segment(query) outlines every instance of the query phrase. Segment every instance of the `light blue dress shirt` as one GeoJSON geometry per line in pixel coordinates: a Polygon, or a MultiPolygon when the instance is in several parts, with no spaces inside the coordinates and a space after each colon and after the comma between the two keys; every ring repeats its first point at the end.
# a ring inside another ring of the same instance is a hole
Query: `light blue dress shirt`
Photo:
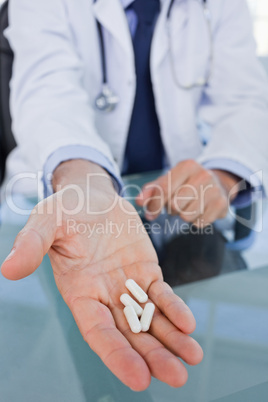
{"type": "MultiPolygon", "coordinates": [[[[52,194],[53,190],[51,184],[51,177],[53,172],[59,164],[65,161],[73,159],[83,159],[88,160],[101,166],[110,174],[113,180],[115,187],[119,193],[123,186],[121,178],[117,175],[108,159],[103,154],[88,146],[72,145],[71,146],[61,147],[51,155],[46,162],[44,168],[43,183],[44,181],[44,193],[45,197],[52,194]]],[[[246,167],[232,160],[226,159],[215,159],[205,163],[204,167],[208,169],[217,169],[224,170],[236,175],[252,185],[252,189],[245,191],[238,195],[233,203],[233,205],[240,208],[249,205],[252,201],[251,193],[253,189],[259,194],[260,190],[262,187],[258,178],[254,178],[252,171],[246,167]]],[[[126,10],[129,5],[136,0],[121,0],[121,4],[126,11],[126,15],[129,27],[132,37],[134,36],[138,21],[136,13],[132,10],[126,10]]]]}

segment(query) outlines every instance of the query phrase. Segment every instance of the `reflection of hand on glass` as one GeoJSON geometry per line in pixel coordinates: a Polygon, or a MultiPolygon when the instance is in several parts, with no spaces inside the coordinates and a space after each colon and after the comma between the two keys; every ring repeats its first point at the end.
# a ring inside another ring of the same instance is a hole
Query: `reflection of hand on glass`
{"type": "Polygon", "coordinates": [[[239,190],[238,184],[241,179],[234,175],[228,172],[220,170],[208,170],[203,167],[194,160],[187,160],[179,163],[165,175],[152,182],[146,184],[136,200],[137,204],[146,208],[146,219],[151,220],[157,218],[160,214],[164,206],[171,214],[180,215],[183,220],[194,223],[196,226],[201,227],[225,217],[227,213],[229,204],[229,194],[232,189],[230,200],[235,198],[239,190]]]}
{"type": "Polygon", "coordinates": [[[44,255],[48,252],[52,265],[57,286],[74,317],[84,339],[99,356],[111,371],[124,383],[134,390],[143,390],[149,386],[151,375],[175,387],[181,386],[187,381],[187,372],[183,364],[176,356],[181,357],[187,364],[198,364],[202,359],[202,350],[196,341],[187,335],[195,329],[195,320],[189,309],[163,280],[162,273],[158,265],[157,256],[136,212],[131,205],[116,194],[109,178],[101,168],[89,162],[78,160],[63,163],[56,169],[53,186],[61,185],[62,190],[43,201],[34,209],[28,222],[16,239],[12,253],[2,266],[2,274],[9,279],[16,280],[31,274],[40,264],[44,255]],[[132,334],[123,315],[123,307],[119,300],[120,295],[126,291],[125,282],[127,278],[132,278],[143,287],[157,307],[149,333],[132,334]],[[91,211],[103,211],[116,200],[115,206],[108,212],[96,214],[88,214],[85,206],[73,217],[63,212],[76,208],[78,195],[67,185],[74,184],[86,195],[86,176],[89,172],[103,175],[92,180],[90,190],[91,211]],[[103,231],[108,220],[123,230],[117,238],[111,230],[103,231]],[[68,230],[68,221],[71,217],[77,230],[68,230]],[[54,213],[36,213],[37,210],[51,211],[54,207],[54,213]],[[56,223],[60,213],[62,217],[61,225],[56,223]],[[87,232],[79,233],[79,228],[88,228],[87,232]]]}

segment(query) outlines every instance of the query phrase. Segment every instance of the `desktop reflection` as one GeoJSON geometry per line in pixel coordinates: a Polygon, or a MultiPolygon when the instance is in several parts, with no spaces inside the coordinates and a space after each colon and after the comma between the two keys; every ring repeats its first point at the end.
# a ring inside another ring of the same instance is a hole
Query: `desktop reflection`
{"type": "Polygon", "coordinates": [[[166,244],[160,258],[160,264],[162,268],[165,280],[172,286],[180,285],[239,270],[246,269],[246,264],[239,251],[229,250],[226,246],[226,241],[222,235],[214,228],[212,233],[208,234],[205,233],[197,234],[178,235],[166,244]]]}
{"type": "MultiPolygon", "coordinates": [[[[150,223],[143,219],[158,255],[160,265],[162,269],[165,281],[172,286],[181,285],[239,270],[243,270],[248,267],[241,254],[238,250],[232,250],[227,247],[227,242],[222,233],[220,232],[212,225],[204,230],[199,230],[195,227],[189,226],[189,230],[185,230],[183,234],[178,229],[178,233],[167,233],[164,229],[165,225],[164,221],[169,218],[164,218],[160,221],[161,231],[155,235],[151,229],[150,223]]],[[[176,223],[176,218],[172,217],[173,222],[168,226],[172,229],[172,224],[176,223]]]]}

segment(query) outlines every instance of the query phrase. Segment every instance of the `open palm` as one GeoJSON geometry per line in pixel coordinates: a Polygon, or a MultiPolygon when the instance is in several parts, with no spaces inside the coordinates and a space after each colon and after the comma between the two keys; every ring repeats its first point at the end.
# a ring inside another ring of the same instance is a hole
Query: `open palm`
{"type": "MultiPolygon", "coordinates": [[[[162,273],[158,263],[156,254],[148,236],[145,232],[139,217],[128,202],[121,199],[122,205],[117,204],[111,211],[99,216],[96,224],[96,216],[88,214],[83,210],[76,214],[72,230],[68,230],[68,216],[63,214],[62,225],[55,225],[56,219],[55,214],[39,214],[34,211],[25,227],[17,237],[12,254],[2,265],[2,274],[10,279],[19,279],[32,273],[40,264],[45,253],[49,254],[57,286],[74,317],[84,339],[99,356],[107,366],[121,381],[134,390],[143,390],[148,387],[152,376],[175,387],[181,386],[187,381],[187,371],[178,356],[189,364],[198,364],[202,359],[202,348],[188,334],[195,329],[195,320],[189,309],[163,280],[162,273]],[[134,279],[147,293],[150,300],[157,306],[149,333],[134,334],[130,330],[123,313],[123,306],[119,299],[121,294],[126,292],[125,281],[129,278],[134,279]],[[121,234],[117,236],[111,228],[107,231],[107,222],[120,226],[121,234]],[[89,228],[81,233],[80,227],[89,228]]],[[[41,203],[53,203],[53,196],[41,203]]]]}

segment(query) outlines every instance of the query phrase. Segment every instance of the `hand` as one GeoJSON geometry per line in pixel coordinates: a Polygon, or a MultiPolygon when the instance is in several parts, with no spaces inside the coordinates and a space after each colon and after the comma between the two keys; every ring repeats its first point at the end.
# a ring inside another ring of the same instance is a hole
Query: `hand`
{"type": "Polygon", "coordinates": [[[74,161],[61,165],[57,170],[58,179],[53,181],[61,184],[61,190],[37,205],[33,211],[26,225],[16,238],[12,252],[3,264],[2,272],[5,277],[12,280],[20,279],[32,273],[40,264],[44,255],[48,252],[51,262],[57,286],[74,317],[84,339],[99,356],[107,366],[121,381],[132,389],[138,391],[145,389],[150,385],[151,375],[175,387],[183,386],[187,379],[187,370],[177,356],[189,364],[198,364],[202,359],[202,350],[196,341],[187,335],[195,329],[195,320],[189,309],[183,301],[173,293],[172,289],[164,282],[154,249],[134,208],[125,200],[116,195],[107,175],[103,174],[105,177],[93,179],[90,188],[91,211],[100,212],[96,215],[88,213],[85,206],[73,216],[66,212],[77,206],[77,193],[67,185],[75,182],[86,195],[85,174],[89,172],[89,162],[81,161],[74,161]],[[128,327],[119,298],[122,293],[126,292],[125,284],[126,278],[133,278],[148,294],[150,300],[157,306],[149,333],[133,334],[128,327]],[[112,222],[114,233],[116,227],[122,228],[121,234],[116,237],[111,228],[105,232],[106,222],[112,222]],[[109,211],[103,212],[109,205],[114,203],[114,207],[109,211]]]}
{"type": "Polygon", "coordinates": [[[187,160],[179,163],[165,175],[152,182],[146,184],[136,199],[137,204],[144,207],[146,211],[145,215],[148,220],[156,219],[162,211],[163,207],[167,208],[168,213],[179,216],[187,222],[191,222],[198,227],[203,227],[214,221],[225,217],[227,213],[229,205],[229,201],[234,199],[239,191],[239,186],[238,184],[241,179],[228,172],[217,170],[207,170],[193,160],[187,160]]]}

